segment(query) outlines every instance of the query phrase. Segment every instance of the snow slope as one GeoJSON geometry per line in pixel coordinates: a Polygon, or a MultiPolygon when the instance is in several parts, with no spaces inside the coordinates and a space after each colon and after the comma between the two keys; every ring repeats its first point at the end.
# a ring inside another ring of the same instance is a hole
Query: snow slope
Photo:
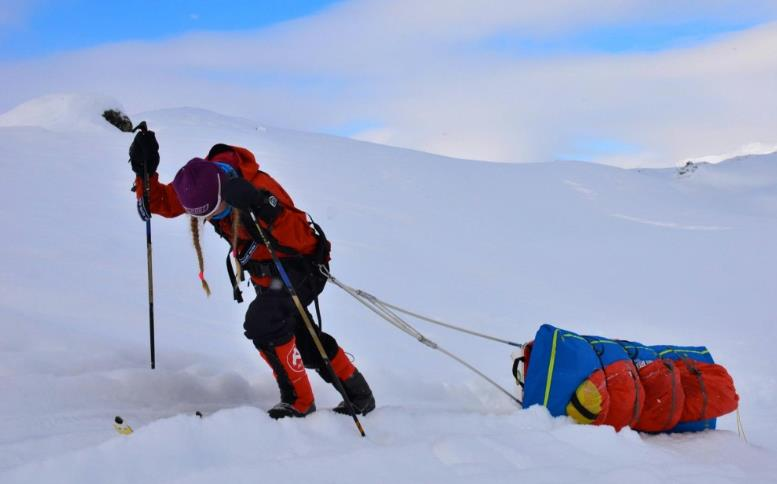
{"type": "MultiPolygon", "coordinates": [[[[126,152],[132,137],[99,122],[99,110],[120,105],[111,99],[63,94],[33,101],[0,116],[2,218],[4,229],[0,265],[0,482],[245,482],[313,479],[320,482],[553,482],[572,479],[602,482],[774,482],[777,478],[777,379],[769,357],[775,336],[777,155],[753,156],[700,167],[684,177],[671,170],[629,170],[576,162],[512,165],[453,159],[323,135],[290,131],[190,108],[135,114],[156,130],[161,146],[160,178],[169,181],[182,163],[218,142],[245,145],[323,227],[333,243],[333,273],[343,281],[413,310],[511,340],[530,340],[539,324],[547,321],[577,332],[626,338],[646,343],[705,344],[736,379],[747,443],[737,434],[734,414],[718,420],[720,430],[691,435],[649,436],[602,427],[586,427],[550,417],[544,409],[518,410],[503,394],[449,359],[390,327],[332,285],[323,294],[324,325],[354,357],[374,389],[380,408],[363,419],[368,438],[359,438],[351,420],[325,411],[340,400],[316,375],[311,375],[320,411],[301,421],[271,421],[263,412],[278,400],[271,373],[242,334],[243,305],[233,304],[223,267],[226,245],[210,233],[205,234],[206,275],[215,293],[206,301],[196,278],[197,266],[185,219],[153,219],[157,370],[148,370],[148,345],[145,231],[135,212],[126,152]],[[137,430],[129,437],[118,436],[111,427],[113,415],[121,415],[137,430]]],[[[510,347],[417,323],[416,328],[511,389],[510,347]]]]}

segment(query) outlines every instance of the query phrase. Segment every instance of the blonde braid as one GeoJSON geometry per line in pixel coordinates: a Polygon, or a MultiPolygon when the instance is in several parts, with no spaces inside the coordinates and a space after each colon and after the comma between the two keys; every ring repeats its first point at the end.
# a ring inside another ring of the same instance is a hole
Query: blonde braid
{"type": "Polygon", "coordinates": [[[233,207],[232,232],[232,237],[231,244],[234,258],[236,262],[237,270],[237,275],[235,285],[238,286],[243,277],[243,271],[242,266],[239,259],[238,244],[239,218],[240,214],[237,208],[233,207]]]}
{"type": "Polygon", "coordinates": [[[204,260],[199,238],[199,223],[197,217],[190,217],[190,225],[194,247],[197,255],[200,272],[199,275],[203,288],[207,296],[210,296],[211,292],[208,284],[204,277],[204,260]]]}

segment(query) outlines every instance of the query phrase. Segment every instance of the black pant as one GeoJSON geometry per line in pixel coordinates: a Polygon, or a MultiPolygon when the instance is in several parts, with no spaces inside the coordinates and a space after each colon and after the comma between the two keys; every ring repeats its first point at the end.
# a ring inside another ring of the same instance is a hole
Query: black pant
{"type": "MultiPolygon", "coordinates": [[[[323,370],[324,363],[311,335],[289,293],[277,274],[271,288],[257,287],[257,295],[247,309],[244,325],[245,336],[252,341],[257,349],[261,350],[288,342],[292,335],[296,336],[296,343],[306,368],[323,370]]],[[[281,260],[291,282],[310,321],[315,321],[307,308],[324,288],[326,280],[307,258],[287,258],[281,260]]],[[[335,339],[330,335],[321,331],[313,324],[315,330],[329,359],[334,358],[338,351],[339,347],[335,339]]]]}

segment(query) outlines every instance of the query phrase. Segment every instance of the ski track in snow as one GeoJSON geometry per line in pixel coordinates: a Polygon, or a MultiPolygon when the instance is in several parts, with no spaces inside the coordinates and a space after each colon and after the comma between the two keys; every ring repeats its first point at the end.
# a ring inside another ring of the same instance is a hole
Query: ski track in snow
{"type": "Polygon", "coordinates": [[[620,219],[647,225],[650,225],[658,227],[684,230],[701,231],[719,231],[732,230],[734,227],[718,226],[696,225],[689,225],[670,222],[664,222],[644,219],[617,213],[614,213],[609,216],[620,219]]]}
{"type": "Polygon", "coordinates": [[[589,188],[577,182],[570,180],[564,180],[563,182],[577,192],[581,194],[586,198],[590,200],[595,199],[597,194],[595,190],[589,188]]]}

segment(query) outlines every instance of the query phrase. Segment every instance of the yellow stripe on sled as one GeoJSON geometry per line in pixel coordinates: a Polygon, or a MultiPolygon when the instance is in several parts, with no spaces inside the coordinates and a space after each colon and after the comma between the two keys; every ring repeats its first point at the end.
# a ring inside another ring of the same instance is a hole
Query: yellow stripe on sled
{"type": "Polygon", "coordinates": [[[557,342],[557,340],[559,329],[555,329],[554,331],[551,350],[546,383],[546,387],[544,397],[544,401],[543,405],[547,408],[548,404],[555,362],[557,342]]]}
{"type": "Polygon", "coordinates": [[[710,354],[708,350],[701,351],[684,349],[670,348],[658,353],[658,356],[661,357],[669,353],[692,353],[700,355],[710,354]]]}

